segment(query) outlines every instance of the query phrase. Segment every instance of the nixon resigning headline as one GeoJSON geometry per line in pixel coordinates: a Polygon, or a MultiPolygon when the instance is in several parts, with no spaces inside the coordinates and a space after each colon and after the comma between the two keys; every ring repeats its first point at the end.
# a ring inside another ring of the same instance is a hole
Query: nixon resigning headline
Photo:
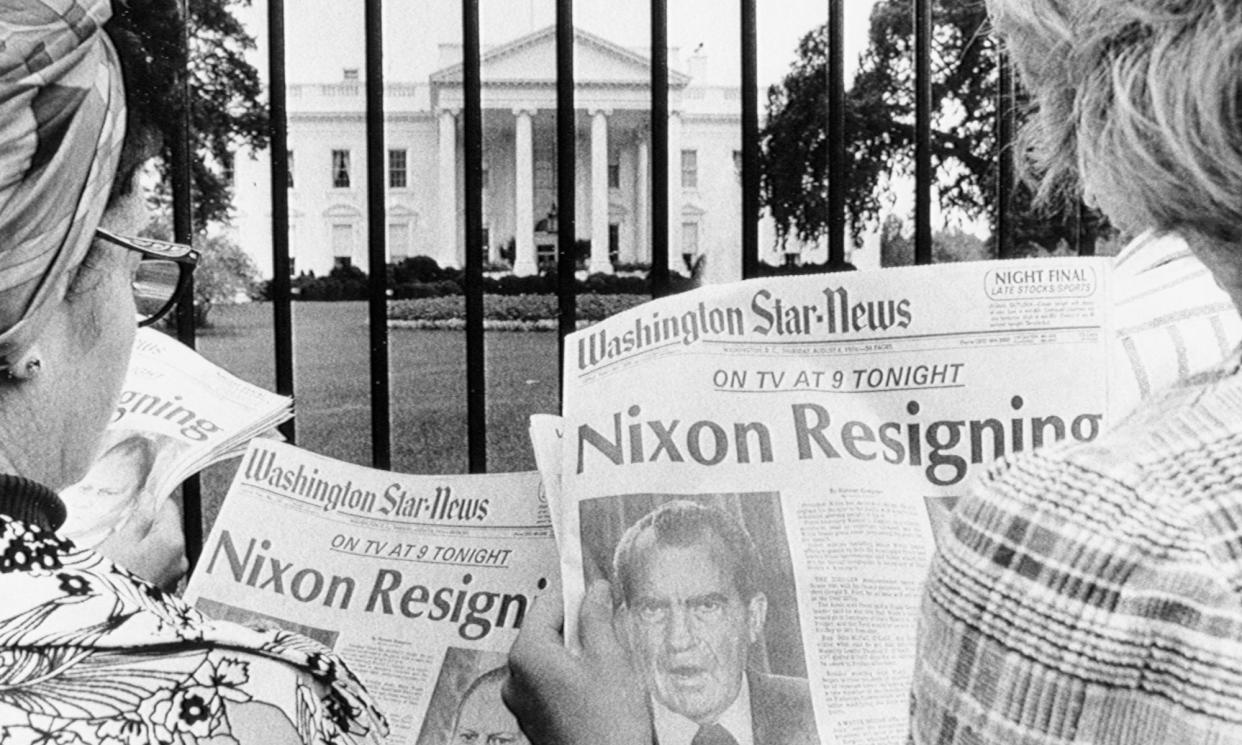
{"type": "Polygon", "coordinates": [[[1012,416],[971,419],[918,419],[924,408],[913,398],[906,405],[907,420],[886,420],[842,417],[821,403],[795,402],[784,408],[784,421],[724,421],[659,417],[636,404],[613,413],[605,423],[578,425],[576,433],[576,474],[599,473],[607,468],[648,463],[691,463],[703,465],[770,463],[782,460],[850,459],[921,468],[927,481],[938,486],[954,486],[967,475],[969,466],[1068,437],[1083,442],[1094,440],[1101,432],[1102,412],[1025,415],[1026,400],[1016,394],[1008,401],[1012,416]],[[776,441],[787,443],[785,453],[773,446],[776,441]],[[788,437],[776,438],[773,432],[788,432],[788,437]]]}
{"type": "Polygon", "coordinates": [[[464,640],[478,641],[497,628],[519,628],[530,604],[549,584],[547,577],[540,577],[531,592],[498,592],[478,587],[479,571],[476,567],[463,569],[459,579],[436,586],[420,583],[418,578],[427,576],[425,572],[408,572],[394,566],[379,566],[369,576],[359,577],[313,566],[297,564],[280,556],[278,546],[269,538],[235,536],[231,530],[221,530],[214,546],[210,547],[206,571],[210,575],[221,575],[232,582],[303,603],[344,611],[360,609],[368,613],[402,616],[411,620],[455,625],[457,634],[464,640]]]}

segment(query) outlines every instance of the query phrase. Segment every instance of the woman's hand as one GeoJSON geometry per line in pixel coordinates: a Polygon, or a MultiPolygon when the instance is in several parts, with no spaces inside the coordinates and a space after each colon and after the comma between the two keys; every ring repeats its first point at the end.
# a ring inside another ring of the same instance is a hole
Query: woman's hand
{"type": "Polygon", "coordinates": [[[652,735],[646,696],[613,629],[613,612],[608,582],[600,580],[591,585],[582,603],[579,627],[582,655],[574,655],[563,645],[563,607],[559,597],[541,597],[532,607],[509,654],[509,677],[503,688],[503,698],[533,745],[651,745],[652,735]]]}
{"type": "Polygon", "coordinates": [[[181,508],[174,499],[166,499],[149,524],[142,525],[143,521],[131,519],[119,530],[98,546],[96,550],[119,565],[157,586],[166,589],[171,589],[185,574],[188,569],[185,547],[181,508]]]}

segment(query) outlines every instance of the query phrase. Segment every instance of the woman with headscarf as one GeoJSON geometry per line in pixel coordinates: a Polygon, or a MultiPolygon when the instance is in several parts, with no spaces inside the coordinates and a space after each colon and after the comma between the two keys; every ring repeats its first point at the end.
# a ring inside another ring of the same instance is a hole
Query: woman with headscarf
{"type": "MultiPolygon", "coordinates": [[[[1242,349],[1217,366],[1144,401],[1132,415],[1093,443],[1060,443],[995,464],[953,512],[927,581],[921,615],[911,703],[910,740],[918,745],[1145,745],[1159,743],[1242,743],[1242,349]]],[[[989,10],[1036,106],[1024,137],[1045,197],[1085,194],[1121,229],[1179,233],[1237,307],[1242,300],[1242,8],[1238,0],[988,0],[989,10]]],[[[582,606],[583,656],[570,655],[560,643],[557,608],[534,606],[512,651],[506,699],[536,744],[644,745],[651,741],[633,697],[610,690],[623,676],[605,595],[596,591],[582,606]]]]}
{"type": "Polygon", "coordinates": [[[142,195],[129,182],[150,148],[152,132],[126,129],[126,101],[120,61],[103,28],[113,12],[108,0],[20,0],[0,3],[0,742],[166,743],[227,742],[254,743],[365,742],[380,735],[386,726],[359,682],[328,649],[294,635],[212,622],[129,571],[134,568],[162,582],[176,576],[184,567],[175,507],[163,514],[154,534],[121,557],[77,549],[56,533],[66,516],[56,491],[80,479],[94,458],[124,377],[137,318],[149,323],[169,309],[195,256],[187,247],[123,237],[142,224],[142,195]],[[178,265],[171,273],[152,272],[155,260],[178,265]]]}

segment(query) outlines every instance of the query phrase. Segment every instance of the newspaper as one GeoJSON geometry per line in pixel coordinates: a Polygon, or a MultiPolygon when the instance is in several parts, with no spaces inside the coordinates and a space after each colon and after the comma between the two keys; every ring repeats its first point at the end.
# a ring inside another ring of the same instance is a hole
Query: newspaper
{"type": "Polygon", "coordinates": [[[249,440],[259,435],[278,436],[271,429],[292,416],[292,399],[265,390],[237,378],[174,339],[151,328],[140,328],[136,336],[129,370],[97,460],[82,480],[60,492],[67,507],[67,520],[62,532],[82,547],[96,547],[107,541],[136,541],[145,535],[160,505],[184,479],[210,465],[240,455],[249,440]]]}
{"type": "Polygon", "coordinates": [[[918,599],[942,506],[962,494],[972,476],[996,457],[1060,439],[1089,441],[1100,435],[1107,399],[1109,269],[1106,259],[1044,259],[754,280],[707,288],[645,304],[567,337],[562,419],[533,422],[544,442],[562,435],[559,462],[549,462],[545,446],[539,468],[560,496],[557,527],[570,638],[584,587],[597,576],[611,579],[621,634],[650,695],[657,738],[662,745],[689,745],[699,724],[714,721],[749,732],[755,743],[905,743],[918,599]]]}
{"type": "Polygon", "coordinates": [[[394,727],[389,742],[446,745],[455,741],[454,729],[478,718],[477,731],[492,733],[478,742],[510,742],[520,733],[498,697],[505,656],[532,600],[559,587],[558,567],[548,508],[535,473],[435,476],[398,474],[347,464],[282,443],[255,440],[245,455],[186,590],[186,599],[212,618],[295,630],[340,652],[376,697],[394,727]]]}

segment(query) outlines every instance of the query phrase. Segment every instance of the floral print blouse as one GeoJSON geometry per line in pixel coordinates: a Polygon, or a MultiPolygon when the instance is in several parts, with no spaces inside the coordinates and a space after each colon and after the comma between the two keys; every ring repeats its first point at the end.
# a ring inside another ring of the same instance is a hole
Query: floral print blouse
{"type": "Polygon", "coordinates": [[[307,745],[314,743],[362,744],[376,741],[386,733],[387,725],[358,679],[327,648],[297,635],[277,630],[261,631],[209,620],[177,598],[154,587],[93,551],[78,549],[49,530],[0,514],[0,745],[70,745],[87,742],[108,745],[261,743],[307,745]]]}

